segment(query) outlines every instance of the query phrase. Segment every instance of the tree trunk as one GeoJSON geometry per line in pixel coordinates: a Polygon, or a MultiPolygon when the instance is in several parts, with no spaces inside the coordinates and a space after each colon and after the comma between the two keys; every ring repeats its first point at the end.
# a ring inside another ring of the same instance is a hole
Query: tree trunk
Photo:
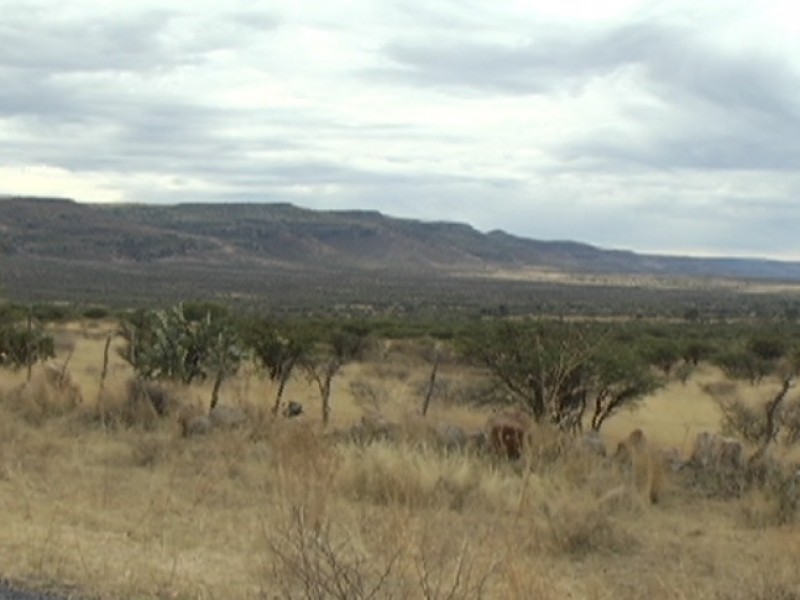
{"type": "Polygon", "coordinates": [[[288,376],[281,376],[279,380],[279,384],[274,405],[272,411],[274,415],[278,414],[284,391],[286,385],[288,380],[288,376]]]}
{"type": "Polygon", "coordinates": [[[428,411],[435,387],[436,378],[440,360],[440,355],[437,351],[434,358],[432,369],[425,397],[422,406],[421,415],[425,417],[428,411]]]}
{"type": "Polygon", "coordinates": [[[32,321],[33,309],[31,305],[29,309],[27,320],[26,346],[25,351],[25,357],[27,368],[27,375],[26,379],[29,383],[32,378],[32,372],[33,360],[32,358],[33,350],[31,346],[32,328],[32,321]]]}
{"type": "Polygon", "coordinates": [[[322,403],[322,418],[323,426],[327,426],[329,422],[331,409],[330,408],[330,403],[331,385],[333,374],[331,373],[325,374],[324,379],[320,384],[320,391],[322,403]]]}
{"type": "Polygon", "coordinates": [[[101,425],[105,430],[106,424],[106,411],[104,393],[104,386],[108,370],[110,344],[112,340],[112,336],[108,336],[104,345],[103,362],[100,379],[98,394],[97,405],[100,415],[101,425]]]}
{"type": "Polygon", "coordinates": [[[757,461],[765,455],[770,444],[777,436],[780,425],[777,418],[780,407],[793,383],[793,378],[788,377],[783,380],[781,389],[771,401],[765,406],[766,418],[767,421],[765,435],[761,445],[751,458],[750,462],[757,461]]]}
{"type": "Polygon", "coordinates": [[[223,381],[225,377],[224,371],[220,370],[217,374],[212,391],[211,401],[210,406],[210,410],[214,409],[218,403],[219,397],[219,390],[223,381]]]}

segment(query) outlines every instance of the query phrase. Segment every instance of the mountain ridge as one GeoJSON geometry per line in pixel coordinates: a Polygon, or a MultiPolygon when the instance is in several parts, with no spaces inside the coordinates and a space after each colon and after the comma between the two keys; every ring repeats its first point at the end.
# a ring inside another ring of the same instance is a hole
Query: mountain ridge
{"type": "Polygon", "coordinates": [[[484,233],[465,223],[391,217],[375,210],[313,210],[286,203],[193,203],[170,205],[138,204],[86,204],[59,198],[6,197],[0,200],[0,237],[4,255],[98,263],[147,264],[168,262],[201,265],[205,263],[246,265],[255,264],[310,271],[333,268],[368,272],[417,274],[500,274],[504,272],[541,271],[574,274],[643,275],[698,278],[717,277],[725,278],[800,281],[800,263],[758,258],[724,257],[706,258],[644,254],[628,250],[604,249],[580,242],[535,240],[496,230],[484,233]]]}

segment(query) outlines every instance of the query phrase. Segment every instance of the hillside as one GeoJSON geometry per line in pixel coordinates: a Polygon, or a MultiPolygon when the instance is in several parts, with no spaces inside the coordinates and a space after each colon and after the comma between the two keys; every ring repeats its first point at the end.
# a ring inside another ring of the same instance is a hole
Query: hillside
{"type": "Polygon", "coordinates": [[[800,283],[800,263],[742,259],[701,259],[644,255],[626,251],[605,250],[581,243],[524,239],[497,230],[486,234],[464,224],[392,218],[373,211],[315,211],[284,204],[95,205],[59,199],[6,198],[0,201],[0,239],[5,257],[0,271],[4,286],[11,297],[71,299],[97,294],[144,301],[155,293],[262,297],[267,289],[275,297],[293,290],[299,295],[322,295],[327,301],[352,302],[362,299],[364,290],[371,287],[378,293],[402,302],[423,302],[422,297],[455,295],[482,303],[502,303],[531,292],[506,288],[502,294],[489,287],[502,280],[536,279],[536,274],[552,276],[653,276],[663,278],[723,278],[776,280],[800,283]]]}

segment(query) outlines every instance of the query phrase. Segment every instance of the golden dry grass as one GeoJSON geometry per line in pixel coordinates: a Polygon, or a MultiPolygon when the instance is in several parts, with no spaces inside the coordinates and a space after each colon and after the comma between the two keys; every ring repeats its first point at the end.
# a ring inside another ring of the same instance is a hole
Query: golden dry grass
{"type": "MultiPolygon", "coordinates": [[[[1,373],[0,388],[0,575],[16,581],[105,598],[360,598],[375,590],[374,598],[665,598],[799,598],[800,582],[794,563],[800,549],[800,529],[797,525],[769,526],[772,497],[754,494],[736,501],[702,498],[668,477],[659,504],[651,505],[612,463],[540,434],[538,446],[526,460],[538,462],[534,471],[459,452],[446,453],[413,439],[401,443],[335,444],[318,428],[316,391],[302,379],[292,381],[285,397],[303,402],[309,414],[297,422],[267,419],[244,428],[184,439],[174,418],[159,421],[154,428],[103,428],[95,418],[105,331],[74,326],[58,335],[75,346],[68,370],[84,399],[80,407],[59,406],[59,392],[44,385],[40,368],[26,394],[48,392],[49,400],[38,419],[27,416],[23,374],[1,373]]],[[[697,430],[717,428],[718,412],[701,385],[720,376],[709,368],[685,385],[674,384],[647,399],[639,410],[612,418],[604,435],[610,446],[639,426],[656,445],[675,446],[686,452],[697,430]]],[[[364,400],[350,383],[364,381],[380,390],[381,411],[410,423],[420,400],[417,384],[428,375],[423,365],[401,355],[388,363],[353,365],[334,383],[334,427],[346,426],[364,414],[364,400]]],[[[223,402],[263,414],[272,403],[273,387],[247,371],[223,387],[223,402]]],[[[433,406],[430,420],[478,427],[486,412],[441,403],[433,406]]],[[[129,371],[114,357],[106,393],[120,396],[129,371]]],[[[205,407],[211,392],[207,386],[176,390],[183,402],[205,407]]],[[[443,369],[442,376],[461,382],[472,375],[443,369]]]]}

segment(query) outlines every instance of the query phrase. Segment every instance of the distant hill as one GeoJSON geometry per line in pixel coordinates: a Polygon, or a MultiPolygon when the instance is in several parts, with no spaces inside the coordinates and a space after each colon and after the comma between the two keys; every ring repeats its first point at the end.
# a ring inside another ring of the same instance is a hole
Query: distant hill
{"type": "Polygon", "coordinates": [[[68,280],[70,270],[81,271],[73,282],[73,288],[96,272],[98,280],[91,289],[112,275],[144,284],[161,272],[191,273],[192,280],[211,285],[210,274],[225,284],[228,293],[256,293],[240,279],[230,280],[233,274],[284,273],[300,274],[346,272],[365,281],[394,275],[409,278],[475,277],[512,278],[524,273],[641,275],[665,277],[756,279],[800,282],[800,263],[737,258],[707,259],[645,255],[627,251],[607,250],[571,241],[540,241],[522,238],[498,230],[486,234],[464,224],[393,218],[373,211],[314,211],[287,204],[252,204],[112,205],[82,204],[62,199],[7,198],[0,200],[0,239],[7,269],[3,285],[15,290],[24,280],[27,286],[58,289],[52,278],[68,280]],[[33,281],[29,272],[40,273],[33,281]]]}

